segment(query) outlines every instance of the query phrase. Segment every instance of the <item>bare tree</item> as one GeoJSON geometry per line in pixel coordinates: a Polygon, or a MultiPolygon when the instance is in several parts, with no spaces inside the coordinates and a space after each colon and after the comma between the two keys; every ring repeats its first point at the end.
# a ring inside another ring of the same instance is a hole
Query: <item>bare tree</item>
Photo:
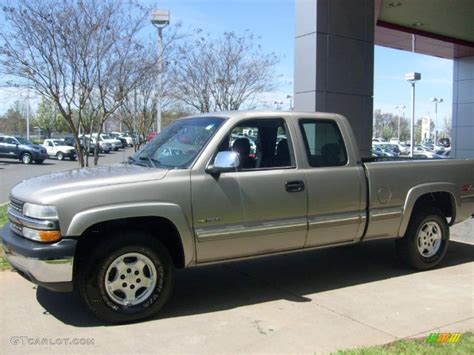
{"type": "Polygon", "coordinates": [[[15,77],[24,86],[28,86],[44,97],[54,102],[59,112],[67,122],[74,136],[79,154],[79,165],[84,166],[84,153],[80,147],[79,127],[85,127],[84,122],[87,118],[89,130],[101,131],[105,121],[117,110],[129,94],[156,63],[150,60],[154,48],[153,44],[144,42],[140,33],[146,22],[148,11],[132,0],[127,2],[119,0],[16,0],[3,8],[8,25],[4,27],[0,33],[0,68],[5,77],[15,77]]]}
{"type": "Polygon", "coordinates": [[[173,88],[172,94],[175,99],[198,111],[203,112],[226,110],[237,110],[245,103],[250,103],[258,94],[274,90],[276,80],[274,68],[279,59],[272,53],[265,53],[252,34],[246,32],[241,35],[231,32],[226,32],[219,38],[214,38],[209,35],[203,35],[202,31],[198,30],[193,41],[188,40],[184,43],[178,46],[176,59],[169,63],[170,80],[172,80],[173,88]]]}

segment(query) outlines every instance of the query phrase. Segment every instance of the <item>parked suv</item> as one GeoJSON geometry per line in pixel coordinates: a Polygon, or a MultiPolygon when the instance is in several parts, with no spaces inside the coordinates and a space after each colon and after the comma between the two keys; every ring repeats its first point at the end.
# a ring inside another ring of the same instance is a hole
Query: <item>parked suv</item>
{"type": "Polygon", "coordinates": [[[9,158],[18,159],[25,164],[29,164],[33,161],[39,164],[43,163],[46,158],[47,160],[48,156],[45,148],[39,145],[36,145],[25,139],[21,137],[7,136],[0,136],[0,157],[5,158],[9,158]]]}

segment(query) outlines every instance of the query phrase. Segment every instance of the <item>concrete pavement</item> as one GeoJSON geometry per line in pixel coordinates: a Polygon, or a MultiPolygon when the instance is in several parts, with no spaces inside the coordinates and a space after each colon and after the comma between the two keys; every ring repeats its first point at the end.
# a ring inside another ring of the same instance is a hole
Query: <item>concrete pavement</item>
{"type": "Polygon", "coordinates": [[[326,353],[340,349],[386,343],[404,337],[423,337],[434,331],[461,331],[474,330],[474,248],[472,233],[470,243],[452,242],[443,265],[436,270],[416,273],[399,264],[391,241],[378,241],[357,246],[329,249],[184,270],[177,273],[175,292],[171,301],[157,318],[136,324],[113,326],[103,325],[90,315],[81,303],[77,294],[57,294],[36,287],[12,272],[0,272],[0,347],[2,354],[27,352],[52,353],[76,352],[87,353],[107,352],[208,353],[263,352],[270,353],[326,353]],[[50,338],[53,343],[63,337],[93,339],[94,345],[34,345],[36,338],[50,338]],[[30,337],[18,340],[15,336],[30,337]]]}

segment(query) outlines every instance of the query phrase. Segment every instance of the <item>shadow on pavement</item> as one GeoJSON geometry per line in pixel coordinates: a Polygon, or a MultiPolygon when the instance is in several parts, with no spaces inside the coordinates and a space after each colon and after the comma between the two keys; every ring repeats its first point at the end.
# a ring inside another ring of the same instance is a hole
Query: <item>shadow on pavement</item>
{"type": "MultiPolygon", "coordinates": [[[[263,258],[224,264],[220,264],[177,271],[176,276],[174,293],[169,302],[155,319],[171,318],[225,310],[282,299],[294,302],[312,302],[304,296],[322,292],[411,274],[415,272],[401,264],[396,257],[393,241],[385,240],[345,247],[318,250],[263,258]]],[[[82,303],[77,292],[68,294],[55,293],[42,288],[37,289],[37,299],[47,312],[67,324],[82,327],[92,327],[105,325],[93,317],[82,303]]],[[[474,245],[466,244],[452,241],[444,261],[440,268],[449,267],[474,261],[474,245]]]]}
{"type": "MultiPolygon", "coordinates": [[[[14,159],[10,159],[12,160],[0,160],[0,164],[7,165],[26,165],[21,162],[21,161],[14,159]]],[[[51,165],[55,165],[55,162],[50,162],[49,158],[48,160],[47,160],[40,164],[37,164],[33,162],[28,166],[40,166],[51,165]]]]}

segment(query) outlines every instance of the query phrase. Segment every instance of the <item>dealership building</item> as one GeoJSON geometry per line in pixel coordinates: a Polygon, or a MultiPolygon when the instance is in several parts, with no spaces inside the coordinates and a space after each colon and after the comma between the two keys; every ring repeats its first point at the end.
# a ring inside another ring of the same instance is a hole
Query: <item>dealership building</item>
{"type": "Polygon", "coordinates": [[[373,113],[373,92],[374,44],[453,60],[452,155],[458,158],[474,158],[474,0],[296,0],[295,25],[295,85],[294,106],[296,110],[337,112],[346,116],[350,121],[363,154],[367,154],[371,148],[373,113]]]}

